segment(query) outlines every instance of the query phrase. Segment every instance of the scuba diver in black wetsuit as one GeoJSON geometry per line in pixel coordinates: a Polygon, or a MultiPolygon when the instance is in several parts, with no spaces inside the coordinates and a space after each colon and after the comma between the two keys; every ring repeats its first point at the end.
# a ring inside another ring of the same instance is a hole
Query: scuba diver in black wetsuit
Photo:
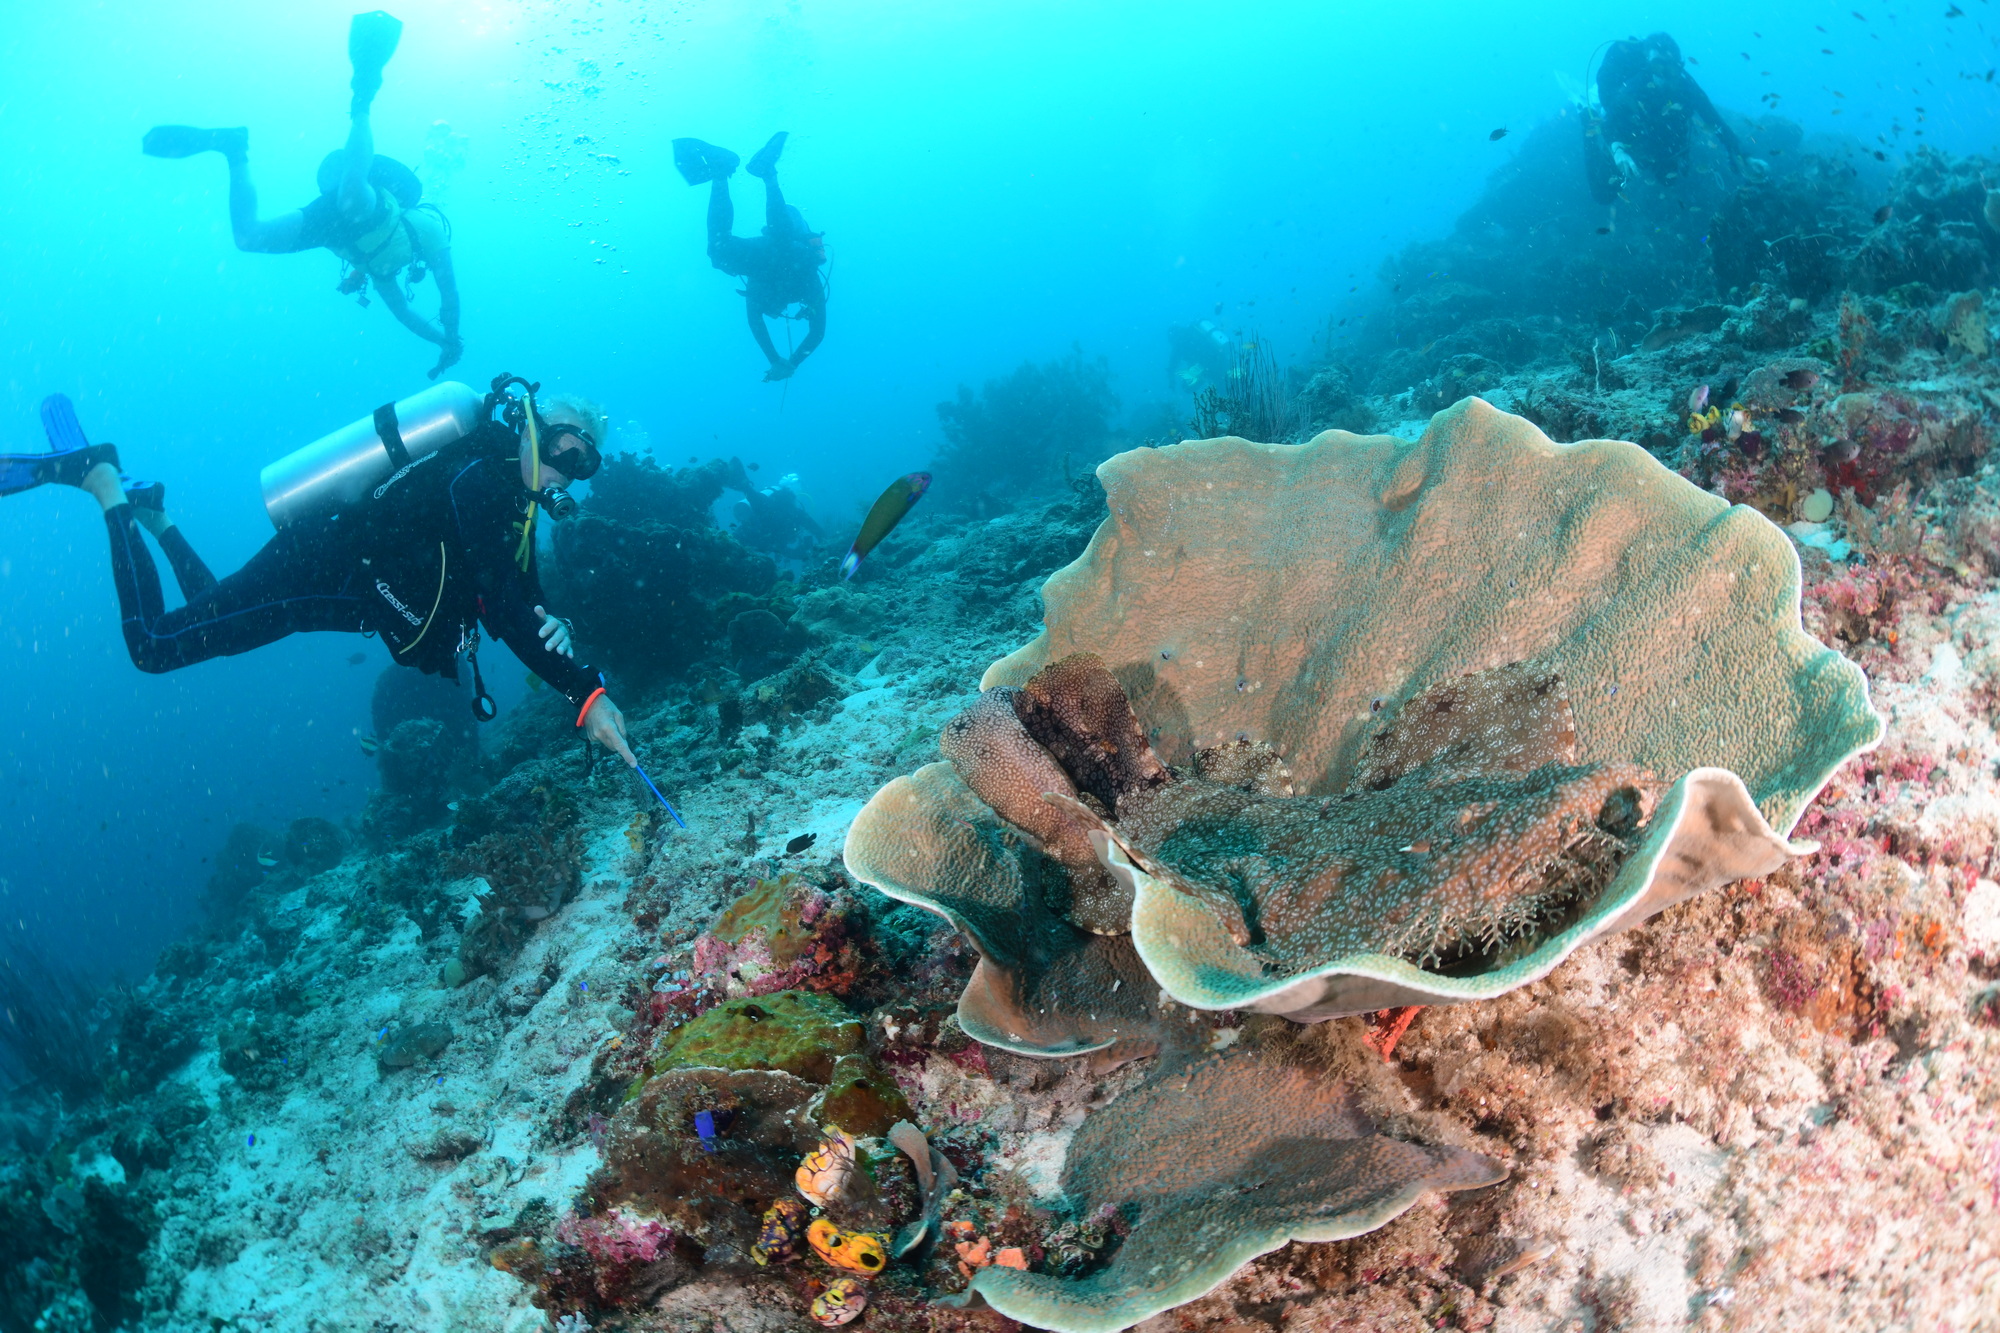
{"type": "Polygon", "coordinates": [[[1666,33],[1656,33],[1643,40],[1627,39],[1611,43],[1598,70],[1590,102],[1583,117],[1587,181],[1594,200],[1609,205],[1636,171],[1662,185],[1688,170],[1690,125],[1697,119],[1709,125],[1738,173],[1751,181],[1763,178],[1766,164],[1746,157],[1738,139],[1685,68],[1676,42],[1666,33]]]}
{"type": "Polygon", "coordinates": [[[349,266],[338,290],[344,294],[363,293],[370,284],[405,328],[441,348],[440,358],[429,374],[433,379],[461,358],[463,347],[459,332],[460,303],[450,249],[450,224],[434,205],[421,203],[423,186],[409,166],[374,152],[369,110],[382,82],[382,70],[398,45],[402,24],[390,15],[377,11],[353,17],[348,46],[353,67],[350,133],[345,147],[328,154],[318,168],[319,197],[305,206],[270,218],[258,218],[256,193],[247,169],[247,128],[210,129],[176,125],[156,126],[145,135],[141,150],[149,156],[180,159],[211,150],[222,153],[229,165],[231,224],[236,247],[245,252],[288,253],[325,247],[349,266]],[[435,326],[412,309],[403,284],[419,282],[427,271],[436,276],[440,296],[438,322],[435,326]]]}
{"type": "Polygon", "coordinates": [[[820,270],[827,260],[821,234],[810,231],[799,209],[786,203],[775,176],[776,163],[788,135],[779,131],[752,158],[744,169],[766,183],[766,222],[760,237],[740,237],[733,234],[734,211],[727,180],[739,165],[736,153],[692,138],[675,139],[673,145],[677,168],[690,185],[711,183],[708,217],[708,254],[714,267],[745,280],[744,296],[751,333],[769,362],[765,382],[788,379],[824,338],[827,289],[820,270]],[[777,353],[765,320],[782,317],[795,304],[809,323],[807,335],[789,357],[777,353]]]}
{"type": "MultiPolygon", "coordinates": [[[[477,714],[493,716],[476,663],[481,625],[578,709],[577,726],[636,768],[622,713],[607,695],[601,674],[574,661],[571,626],[545,612],[535,559],[535,519],[543,507],[561,518],[576,507],[564,488],[597,472],[602,414],[581,401],[556,399],[538,407],[531,384],[501,376],[483,404],[483,419],[466,435],[412,460],[351,502],[294,517],[238,571],[217,581],[164,512],[164,487],[121,488],[116,446],[86,444],[65,398],[43,405],[53,453],[0,456],[0,495],[51,483],[78,486],[97,499],[104,512],[124,635],[132,661],[143,671],[160,674],[220,656],[239,654],[302,631],[378,633],[398,662],[456,680],[459,654],[471,656],[477,714]],[[139,528],[154,532],[182,590],[185,606],[166,610],[158,574],[139,528]]],[[[398,429],[393,406],[374,415],[385,446],[398,429]]],[[[408,455],[399,436],[390,457],[408,455]]]]}

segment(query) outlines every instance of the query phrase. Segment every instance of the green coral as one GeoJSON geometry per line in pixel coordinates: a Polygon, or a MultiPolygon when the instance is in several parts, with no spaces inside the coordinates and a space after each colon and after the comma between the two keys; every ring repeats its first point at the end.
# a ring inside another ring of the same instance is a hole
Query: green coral
{"type": "Polygon", "coordinates": [[[864,1034],[861,1022],[836,1000],[814,992],[790,990],[718,1005],[666,1036],[663,1054],[654,1062],[654,1074],[699,1067],[733,1070],[781,1070],[813,1083],[826,1084],[832,1080],[837,1060],[862,1048],[864,1034]]]}
{"type": "Polygon", "coordinates": [[[818,1103],[817,1118],[827,1127],[838,1127],[858,1136],[866,1137],[883,1135],[898,1121],[912,1119],[914,1114],[900,1089],[875,1063],[859,1053],[840,1056],[836,1063],[828,1087],[818,1103]]]}

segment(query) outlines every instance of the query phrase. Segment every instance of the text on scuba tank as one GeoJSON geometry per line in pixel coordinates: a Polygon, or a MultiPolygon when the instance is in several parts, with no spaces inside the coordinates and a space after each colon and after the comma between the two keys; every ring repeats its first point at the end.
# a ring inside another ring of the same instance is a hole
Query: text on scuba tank
{"type": "Polygon", "coordinates": [[[379,500],[395,484],[414,469],[438,456],[435,452],[416,459],[405,465],[394,473],[372,492],[372,498],[379,500]]]}

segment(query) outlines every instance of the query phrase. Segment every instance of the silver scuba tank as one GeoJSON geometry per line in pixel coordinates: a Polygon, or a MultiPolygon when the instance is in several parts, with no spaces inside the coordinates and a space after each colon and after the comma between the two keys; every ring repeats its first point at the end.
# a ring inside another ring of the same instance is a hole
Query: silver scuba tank
{"type": "Polygon", "coordinates": [[[447,380],[334,431],[261,469],[260,479],[264,503],[274,526],[281,528],[300,519],[327,512],[353,502],[401,468],[471,433],[480,423],[485,399],[462,383],[447,380]]]}

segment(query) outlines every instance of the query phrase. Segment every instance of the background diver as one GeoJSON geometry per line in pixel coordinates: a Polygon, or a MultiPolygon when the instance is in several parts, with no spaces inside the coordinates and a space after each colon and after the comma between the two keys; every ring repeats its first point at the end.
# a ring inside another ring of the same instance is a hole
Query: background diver
{"type": "Polygon", "coordinates": [[[163,673],[269,644],[294,633],[324,631],[379,634],[397,662],[457,680],[460,652],[469,654],[479,715],[491,716],[476,658],[480,625],[508,646],[530,671],[569,698],[584,733],[636,767],[625,723],[597,671],[575,662],[570,624],[545,612],[535,559],[534,518],[540,507],[563,508],[554,492],[597,471],[604,414],[583,400],[560,398],[524,407],[495,387],[485,420],[467,436],[410,462],[354,504],[289,522],[236,572],[217,580],[165,511],[163,485],[122,488],[116,446],[88,444],[66,399],[54,396],[43,405],[51,453],[0,455],[0,496],[51,483],[79,487],[99,501],[106,523],[123,636],[133,663],[147,673],[163,673]],[[153,532],[180,587],[186,605],[166,610],[158,573],[139,531],[153,532]],[[531,448],[526,413],[534,412],[540,449],[531,448]]]}
{"type": "Polygon", "coordinates": [[[1728,154],[1733,168],[1748,180],[1762,179],[1766,169],[1763,163],[1746,157],[1739,140],[1686,69],[1676,42],[1666,33],[1655,33],[1643,40],[1629,39],[1612,42],[1600,64],[1584,119],[1586,173],[1591,194],[1598,203],[1612,204],[1635,171],[1663,185],[1688,170],[1690,128],[1694,119],[1707,123],[1728,154]]]}
{"type": "Polygon", "coordinates": [[[769,363],[765,381],[787,380],[824,339],[827,290],[821,270],[827,259],[821,233],[810,231],[799,209],[786,203],[776,179],[776,164],[788,135],[779,131],[750,160],[744,170],[765,181],[766,221],[761,236],[741,237],[733,234],[734,210],[727,180],[738,166],[738,154],[697,139],[684,138],[673,140],[676,167],[691,186],[709,182],[708,254],[715,268],[746,280],[743,295],[752,334],[769,363]],[[777,353],[765,321],[782,317],[795,304],[809,324],[806,336],[789,357],[777,353]]]}
{"type": "Polygon", "coordinates": [[[795,474],[788,475],[773,487],[759,488],[750,478],[740,458],[730,458],[725,483],[744,497],[735,507],[735,537],[745,545],[782,559],[807,560],[825,537],[822,528],[801,503],[795,474]]]}
{"type": "Polygon", "coordinates": [[[370,106],[382,83],[382,71],[398,45],[403,24],[383,11],[355,15],[350,26],[349,49],[353,70],[350,132],[345,147],[328,154],[317,171],[319,197],[303,207],[269,218],[258,218],[256,194],[247,167],[248,128],[209,129],[175,125],[156,126],[145,135],[141,149],[149,156],[178,159],[213,150],[224,155],[230,174],[229,209],[235,245],[245,252],[289,253],[325,247],[348,266],[338,291],[360,295],[370,283],[403,326],[442,349],[432,379],[460,360],[459,299],[450,251],[450,224],[435,206],[422,203],[422,185],[414,172],[400,161],[373,152],[370,106]],[[412,309],[404,283],[418,283],[427,271],[436,276],[439,293],[439,321],[435,326],[412,309]]]}

